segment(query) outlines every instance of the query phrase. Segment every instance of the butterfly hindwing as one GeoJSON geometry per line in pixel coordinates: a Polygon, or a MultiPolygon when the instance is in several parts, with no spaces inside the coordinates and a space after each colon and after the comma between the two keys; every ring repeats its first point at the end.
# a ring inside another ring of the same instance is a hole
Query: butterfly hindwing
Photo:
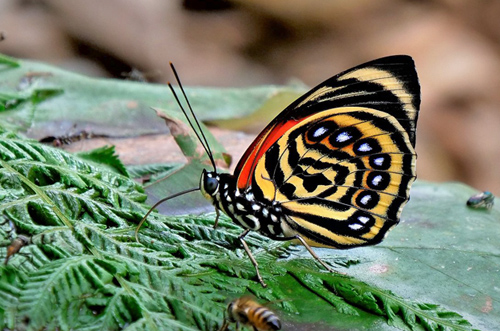
{"type": "Polygon", "coordinates": [[[313,243],[341,248],[370,244],[380,242],[387,230],[398,222],[402,205],[409,199],[409,187],[415,176],[415,153],[406,133],[395,119],[380,111],[359,107],[343,107],[319,113],[306,119],[278,139],[257,163],[253,178],[255,195],[267,200],[278,202],[291,228],[313,243]]]}
{"type": "Polygon", "coordinates": [[[284,110],[261,134],[247,151],[237,167],[238,187],[251,187],[257,198],[280,204],[291,232],[299,234],[312,244],[344,248],[379,243],[389,229],[398,222],[402,207],[409,200],[409,188],[415,177],[415,134],[420,98],[418,82],[412,59],[406,56],[397,56],[378,60],[362,65],[333,77],[310,91],[284,110]]]}

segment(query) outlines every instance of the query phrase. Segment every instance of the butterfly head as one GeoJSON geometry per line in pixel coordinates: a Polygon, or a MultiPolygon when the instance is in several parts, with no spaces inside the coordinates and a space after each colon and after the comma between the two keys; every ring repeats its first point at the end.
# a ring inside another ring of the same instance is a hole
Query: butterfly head
{"type": "Polygon", "coordinates": [[[216,194],[218,193],[219,189],[220,180],[219,176],[216,172],[212,171],[207,171],[204,169],[201,176],[200,181],[200,189],[202,193],[205,198],[211,201],[213,201],[216,194]]]}

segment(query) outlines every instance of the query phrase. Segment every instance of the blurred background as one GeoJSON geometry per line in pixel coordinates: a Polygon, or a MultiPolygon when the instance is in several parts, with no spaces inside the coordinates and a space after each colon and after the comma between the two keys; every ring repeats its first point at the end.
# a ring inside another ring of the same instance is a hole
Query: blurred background
{"type": "MultiPolygon", "coordinates": [[[[170,79],[169,61],[175,62],[185,85],[228,87],[242,87],[263,84],[286,84],[296,79],[312,87],[340,71],[369,60],[392,54],[409,54],[415,59],[422,87],[422,103],[417,135],[418,179],[437,181],[460,180],[480,190],[489,190],[500,196],[500,19],[500,1],[430,0],[426,1],[366,0],[351,1],[345,0],[130,0],[1,0],[0,5],[0,29],[5,39],[0,44],[0,52],[15,57],[35,59],[90,76],[124,78],[124,74],[139,69],[150,82],[164,83],[170,79]]],[[[251,139],[258,131],[254,129],[247,134],[251,139]]]]}

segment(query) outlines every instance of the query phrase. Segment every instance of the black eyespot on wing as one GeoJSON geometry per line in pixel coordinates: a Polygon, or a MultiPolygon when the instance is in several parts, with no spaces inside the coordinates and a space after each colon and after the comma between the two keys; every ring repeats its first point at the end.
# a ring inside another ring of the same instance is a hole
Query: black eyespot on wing
{"type": "Polygon", "coordinates": [[[358,210],[351,215],[348,219],[348,224],[349,232],[365,233],[370,231],[371,227],[375,225],[375,218],[370,214],[366,212],[358,210]]]}
{"type": "Polygon", "coordinates": [[[369,164],[373,169],[380,170],[386,170],[390,168],[391,166],[391,156],[388,154],[374,154],[376,155],[371,155],[369,158],[369,164]]]}
{"type": "Polygon", "coordinates": [[[314,125],[307,131],[306,136],[308,140],[314,143],[318,142],[322,140],[331,134],[337,129],[338,129],[338,125],[333,121],[323,121],[314,125]]]}
{"type": "Polygon", "coordinates": [[[389,185],[391,180],[391,177],[389,173],[380,171],[371,171],[367,176],[367,178],[366,183],[369,188],[376,190],[382,190],[386,189],[389,185]]]}
{"type": "Polygon", "coordinates": [[[382,149],[379,143],[376,139],[372,138],[364,138],[366,139],[361,139],[356,142],[353,147],[353,150],[355,154],[360,156],[364,155],[368,155],[376,153],[381,153],[382,149]]]}
{"type": "Polygon", "coordinates": [[[372,191],[364,191],[360,193],[359,193],[357,197],[356,198],[356,205],[361,208],[366,209],[371,209],[377,206],[378,202],[380,201],[380,197],[376,192],[372,191]]]}
{"type": "Polygon", "coordinates": [[[335,131],[329,138],[330,143],[333,147],[338,148],[342,148],[351,144],[358,140],[362,135],[358,129],[354,127],[344,127],[346,128],[341,128],[335,131]]]}

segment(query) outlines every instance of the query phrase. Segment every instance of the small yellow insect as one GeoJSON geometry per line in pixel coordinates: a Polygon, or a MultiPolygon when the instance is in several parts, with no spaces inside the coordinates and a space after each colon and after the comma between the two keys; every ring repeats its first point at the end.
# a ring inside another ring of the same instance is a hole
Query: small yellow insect
{"type": "Polygon", "coordinates": [[[266,307],[258,303],[248,296],[243,296],[245,297],[238,298],[232,301],[227,308],[227,317],[225,317],[224,322],[219,331],[223,331],[227,330],[230,323],[236,323],[236,330],[240,330],[240,324],[249,327],[253,328],[254,331],[275,331],[281,329],[281,321],[275,313],[266,307]]]}

